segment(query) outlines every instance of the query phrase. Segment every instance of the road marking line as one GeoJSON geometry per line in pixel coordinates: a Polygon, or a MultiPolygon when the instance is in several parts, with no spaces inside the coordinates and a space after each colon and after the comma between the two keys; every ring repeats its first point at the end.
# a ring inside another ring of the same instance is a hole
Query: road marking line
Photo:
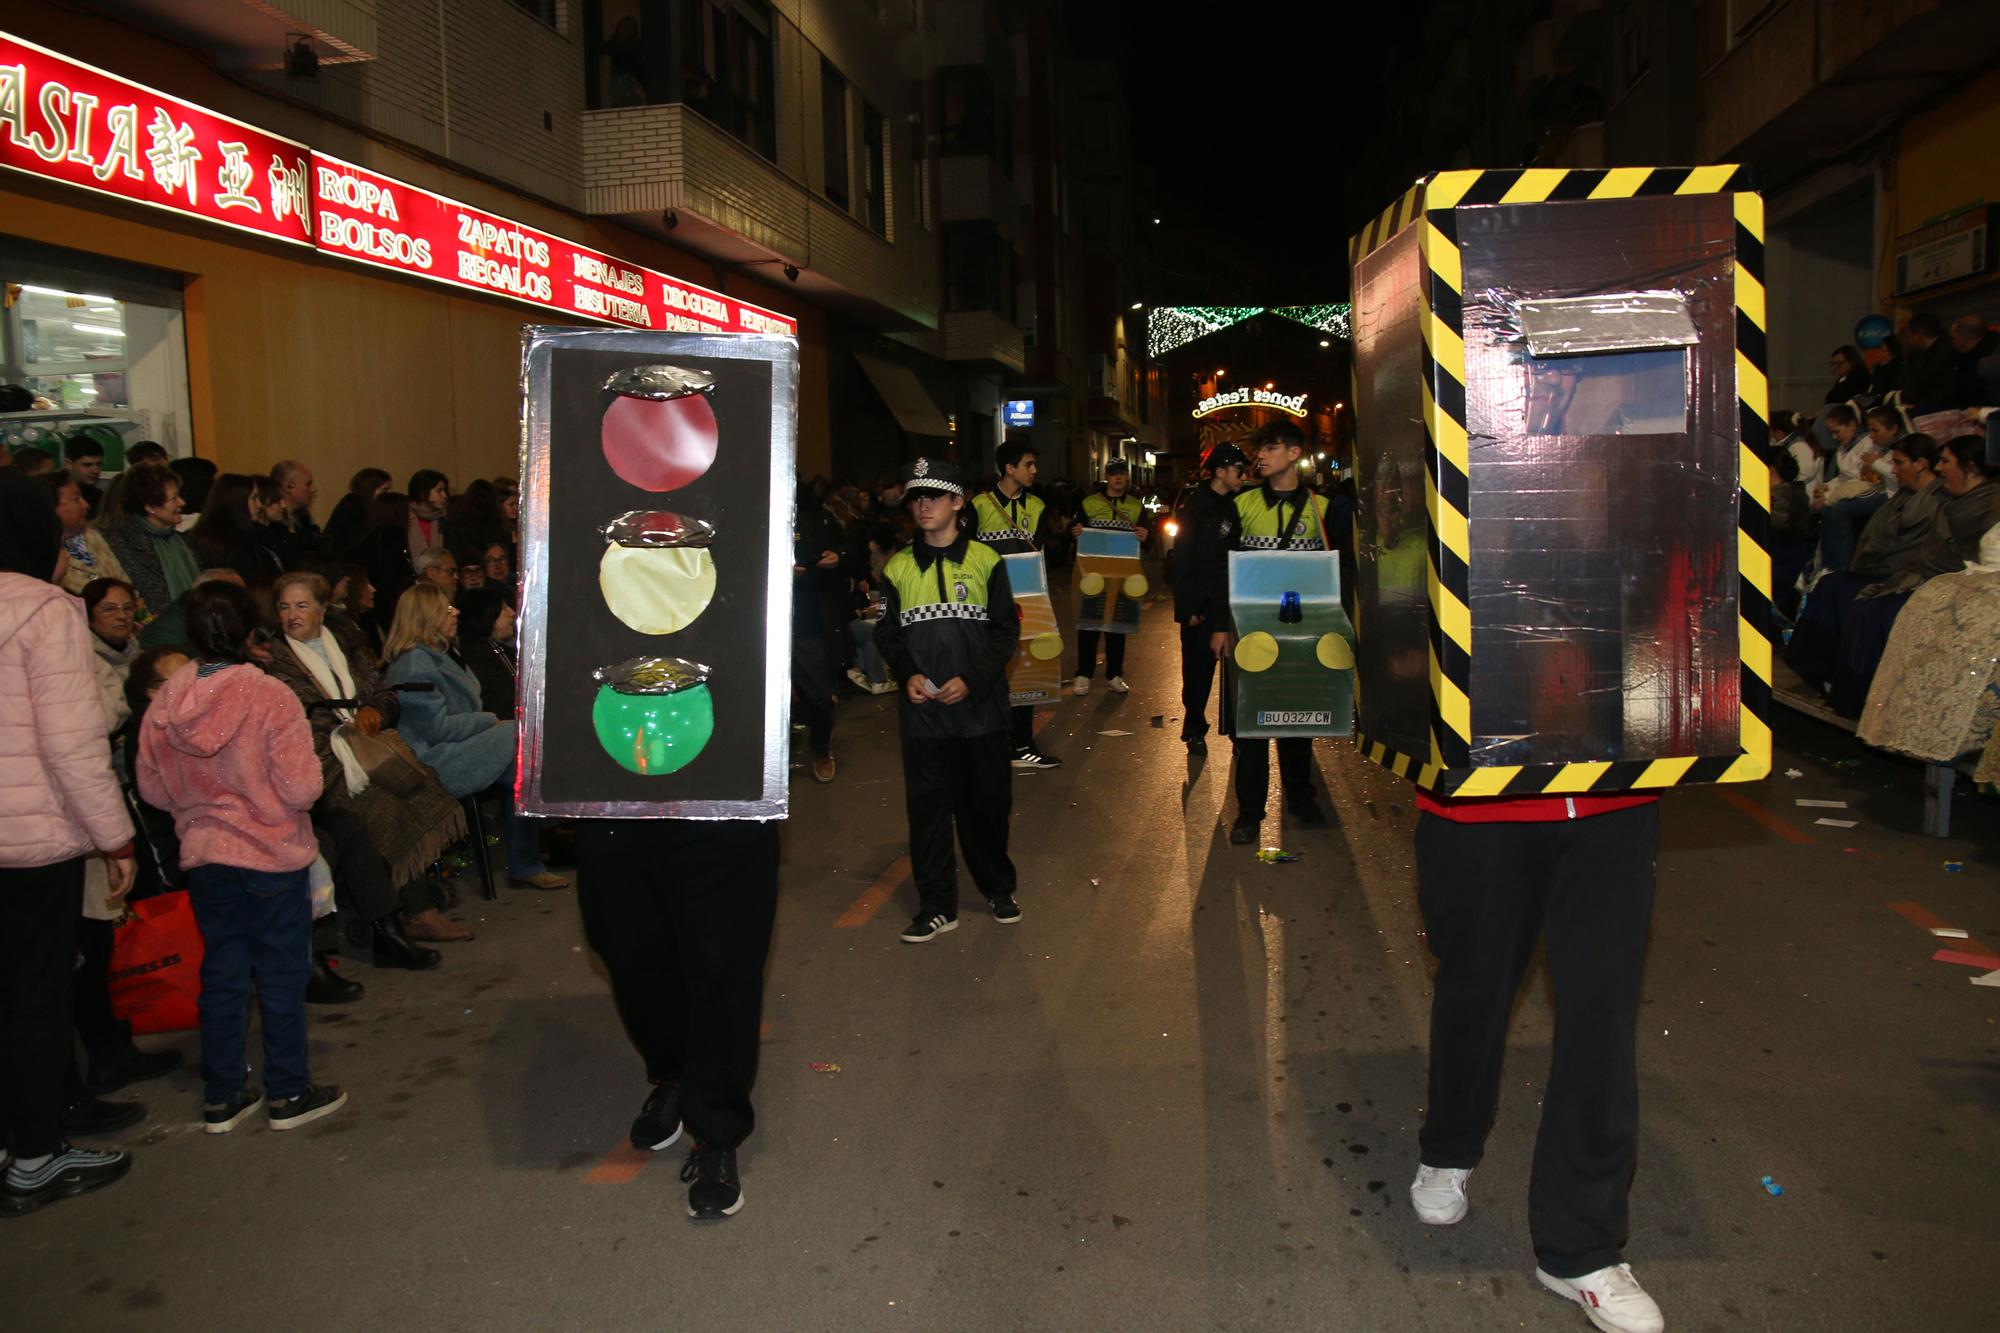
{"type": "Polygon", "coordinates": [[[911,858],[906,854],[899,857],[887,867],[868,889],[846,911],[835,923],[836,928],[854,928],[867,925],[911,873],[911,858]]]}
{"type": "Polygon", "coordinates": [[[586,1184],[624,1184],[636,1179],[656,1154],[635,1148],[628,1142],[620,1145],[607,1154],[585,1177],[586,1184]]]}
{"type": "Polygon", "coordinates": [[[1886,902],[1887,907],[1927,932],[1937,927],[1949,925],[1946,921],[1932,913],[1914,901],[1886,902]]]}
{"type": "Polygon", "coordinates": [[[1933,961],[1969,966],[1985,971],[2000,969],[2000,957],[1986,954],[1940,949],[1931,956],[1933,961]]]}
{"type": "Polygon", "coordinates": [[[1776,814],[1766,809],[1745,794],[1726,788],[1714,788],[1716,795],[1782,839],[1797,845],[1809,845],[1817,841],[1814,837],[1800,830],[1776,814]]]}

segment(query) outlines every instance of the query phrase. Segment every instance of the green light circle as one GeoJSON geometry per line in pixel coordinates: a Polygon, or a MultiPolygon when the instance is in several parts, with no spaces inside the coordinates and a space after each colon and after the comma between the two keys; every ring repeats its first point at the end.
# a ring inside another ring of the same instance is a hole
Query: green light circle
{"type": "Polygon", "coordinates": [[[623,694],[608,685],[600,686],[594,701],[592,716],[597,739],[607,754],[626,769],[641,775],[654,776],[675,773],[701,753],[714,729],[713,699],[705,683],[671,694],[623,694]]]}

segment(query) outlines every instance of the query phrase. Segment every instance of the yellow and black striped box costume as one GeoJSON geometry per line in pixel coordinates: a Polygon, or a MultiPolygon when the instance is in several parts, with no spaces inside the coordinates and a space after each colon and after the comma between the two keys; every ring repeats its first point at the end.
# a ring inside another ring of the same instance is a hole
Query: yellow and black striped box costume
{"type": "Polygon", "coordinates": [[[1507,796],[1624,791],[1763,778],[1770,766],[1769,562],[1762,202],[1738,166],[1449,171],[1421,180],[1351,240],[1356,345],[1359,736],[1362,753],[1440,795],[1507,796]],[[1680,296],[1694,337],[1678,348],[1642,341],[1612,350],[1627,361],[1527,352],[1524,301],[1662,291],[1680,296]],[[1655,352],[1683,357],[1678,415],[1658,415],[1634,385],[1673,381],[1655,352]]]}

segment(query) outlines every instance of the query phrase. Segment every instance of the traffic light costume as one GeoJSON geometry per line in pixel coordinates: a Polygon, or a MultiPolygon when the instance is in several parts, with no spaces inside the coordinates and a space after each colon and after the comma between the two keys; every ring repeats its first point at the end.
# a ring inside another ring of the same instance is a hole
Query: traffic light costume
{"type": "MultiPolygon", "coordinates": [[[[886,611],[876,629],[876,641],[900,690],[899,716],[913,874],[920,898],[919,919],[942,916],[948,930],[956,923],[958,899],[954,830],[977,889],[999,910],[1003,902],[1010,910],[1017,880],[1008,852],[1011,788],[1009,695],[1004,671],[1019,639],[1019,620],[1000,554],[959,530],[947,545],[933,545],[927,532],[889,560],[884,569],[886,611]],[[928,697],[955,679],[963,681],[966,697],[952,704],[931,696],[913,703],[911,681],[928,697]]],[[[963,486],[949,465],[918,458],[905,472],[905,503],[923,495],[964,495],[963,486]]]]}

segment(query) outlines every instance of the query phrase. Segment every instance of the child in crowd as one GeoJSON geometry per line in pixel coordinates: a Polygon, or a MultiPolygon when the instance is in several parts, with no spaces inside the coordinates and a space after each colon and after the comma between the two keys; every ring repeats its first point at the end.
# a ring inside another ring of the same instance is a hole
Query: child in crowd
{"type": "Polygon", "coordinates": [[[189,597],[186,622],[196,664],[168,678],[148,712],[140,735],[136,781],[143,799],[174,816],[192,905],[204,939],[199,1008],[207,1133],[227,1133],[266,1103],[245,1078],[246,1027],[253,983],[261,1021],[271,1129],[292,1130],[336,1111],[347,1099],[340,1087],[313,1085],[308,1070],[304,996],[312,967],[312,916],[308,870],[318,852],[308,813],[322,790],[322,772],[304,710],[293,691],[255,665],[265,638],[249,593],[230,583],[200,584],[189,597]]]}

